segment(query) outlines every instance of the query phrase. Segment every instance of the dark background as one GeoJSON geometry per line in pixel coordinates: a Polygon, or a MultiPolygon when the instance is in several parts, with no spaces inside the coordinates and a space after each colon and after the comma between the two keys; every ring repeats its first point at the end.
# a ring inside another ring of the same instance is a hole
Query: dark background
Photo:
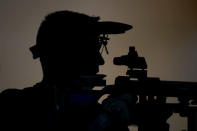
{"type": "MultiPolygon", "coordinates": [[[[119,67],[112,64],[113,57],[127,54],[129,45],[135,46],[139,54],[140,55],[145,57],[148,64],[148,75],[151,76],[159,77],[163,80],[196,81],[197,81],[197,62],[196,58],[197,54],[197,2],[196,0],[57,0],[19,0],[15,1],[11,0],[1,0],[0,3],[0,91],[9,88],[21,88],[31,86],[42,79],[42,72],[39,60],[33,60],[30,52],[29,51],[29,47],[35,44],[37,31],[41,22],[48,13],[59,10],[70,10],[88,14],[94,16],[100,16],[102,20],[122,22],[133,25],[135,27],[125,34],[119,35],[111,35],[108,47],[110,53],[109,55],[103,54],[106,64],[100,68],[100,72],[108,75],[107,80],[107,84],[112,84],[116,75],[122,75],[126,72],[126,67],[119,67]]],[[[187,126],[185,119],[180,119],[176,114],[168,120],[172,124],[171,131],[179,131],[187,126]]]]}

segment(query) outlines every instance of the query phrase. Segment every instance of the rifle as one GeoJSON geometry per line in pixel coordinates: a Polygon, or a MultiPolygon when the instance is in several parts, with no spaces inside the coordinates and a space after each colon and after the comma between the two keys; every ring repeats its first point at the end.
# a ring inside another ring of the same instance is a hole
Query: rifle
{"type": "Polygon", "coordinates": [[[134,124],[138,126],[138,131],[150,131],[148,130],[157,131],[169,131],[169,124],[165,121],[174,113],[179,113],[183,117],[188,117],[188,131],[197,131],[197,94],[196,96],[197,90],[197,82],[168,81],[164,81],[157,78],[151,77],[147,77],[147,65],[144,57],[139,57],[137,52],[134,47],[130,47],[128,54],[123,56],[114,58],[114,65],[126,65],[128,68],[126,76],[120,76],[116,77],[114,85],[107,85],[102,91],[109,94],[113,97],[116,97],[122,94],[126,93],[131,95],[133,100],[130,106],[130,125],[134,124]],[[167,103],[166,101],[167,97],[174,97],[178,99],[178,103],[167,103]]]}

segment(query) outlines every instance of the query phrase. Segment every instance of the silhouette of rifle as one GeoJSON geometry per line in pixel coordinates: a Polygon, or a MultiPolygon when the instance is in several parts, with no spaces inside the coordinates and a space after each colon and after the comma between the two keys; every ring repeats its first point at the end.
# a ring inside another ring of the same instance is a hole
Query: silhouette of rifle
{"type": "Polygon", "coordinates": [[[161,81],[159,78],[147,77],[147,65],[144,57],[139,57],[137,52],[135,51],[135,47],[130,47],[128,55],[124,55],[120,57],[114,57],[114,65],[123,65],[128,66],[127,76],[118,76],[115,81],[115,85],[109,85],[104,88],[104,92],[112,95],[113,98],[120,95],[126,93],[131,95],[133,99],[132,104],[130,104],[130,114],[131,119],[130,124],[134,124],[138,125],[138,131],[169,131],[169,126],[166,121],[174,113],[178,113],[184,117],[188,117],[188,131],[197,131],[197,94],[196,96],[197,90],[197,82],[192,82],[170,81],[161,81]],[[176,97],[178,100],[178,104],[177,102],[171,103],[166,102],[167,97],[176,97]]]}

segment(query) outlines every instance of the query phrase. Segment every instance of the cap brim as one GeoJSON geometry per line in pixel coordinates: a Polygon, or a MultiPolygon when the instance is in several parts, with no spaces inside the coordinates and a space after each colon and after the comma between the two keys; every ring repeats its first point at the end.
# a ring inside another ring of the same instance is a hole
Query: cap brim
{"type": "Polygon", "coordinates": [[[106,21],[102,21],[104,22],[98,22],[98,26],[97,27],[100,34],[120,34],[124,33],[129,30],[132,29],[132,26],[127,24],[116,22],[106,21]]]}

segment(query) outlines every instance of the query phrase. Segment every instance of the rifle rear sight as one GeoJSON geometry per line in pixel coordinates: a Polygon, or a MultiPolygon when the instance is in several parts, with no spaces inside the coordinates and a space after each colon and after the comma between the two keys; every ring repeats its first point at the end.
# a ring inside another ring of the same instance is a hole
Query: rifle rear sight
{"type": "Polygon", "coordinates": [[[115,57],[113,61],[115,65],[123,65],[128,66],[129,69],[126,74],[131,78],[143,79],[147,77],[147,64],[144,57],[139,57],[137,51],[136,52],[135,47],[129,47],[129,50],[128,55],[124,55],[120,57],[115,57]]]}

